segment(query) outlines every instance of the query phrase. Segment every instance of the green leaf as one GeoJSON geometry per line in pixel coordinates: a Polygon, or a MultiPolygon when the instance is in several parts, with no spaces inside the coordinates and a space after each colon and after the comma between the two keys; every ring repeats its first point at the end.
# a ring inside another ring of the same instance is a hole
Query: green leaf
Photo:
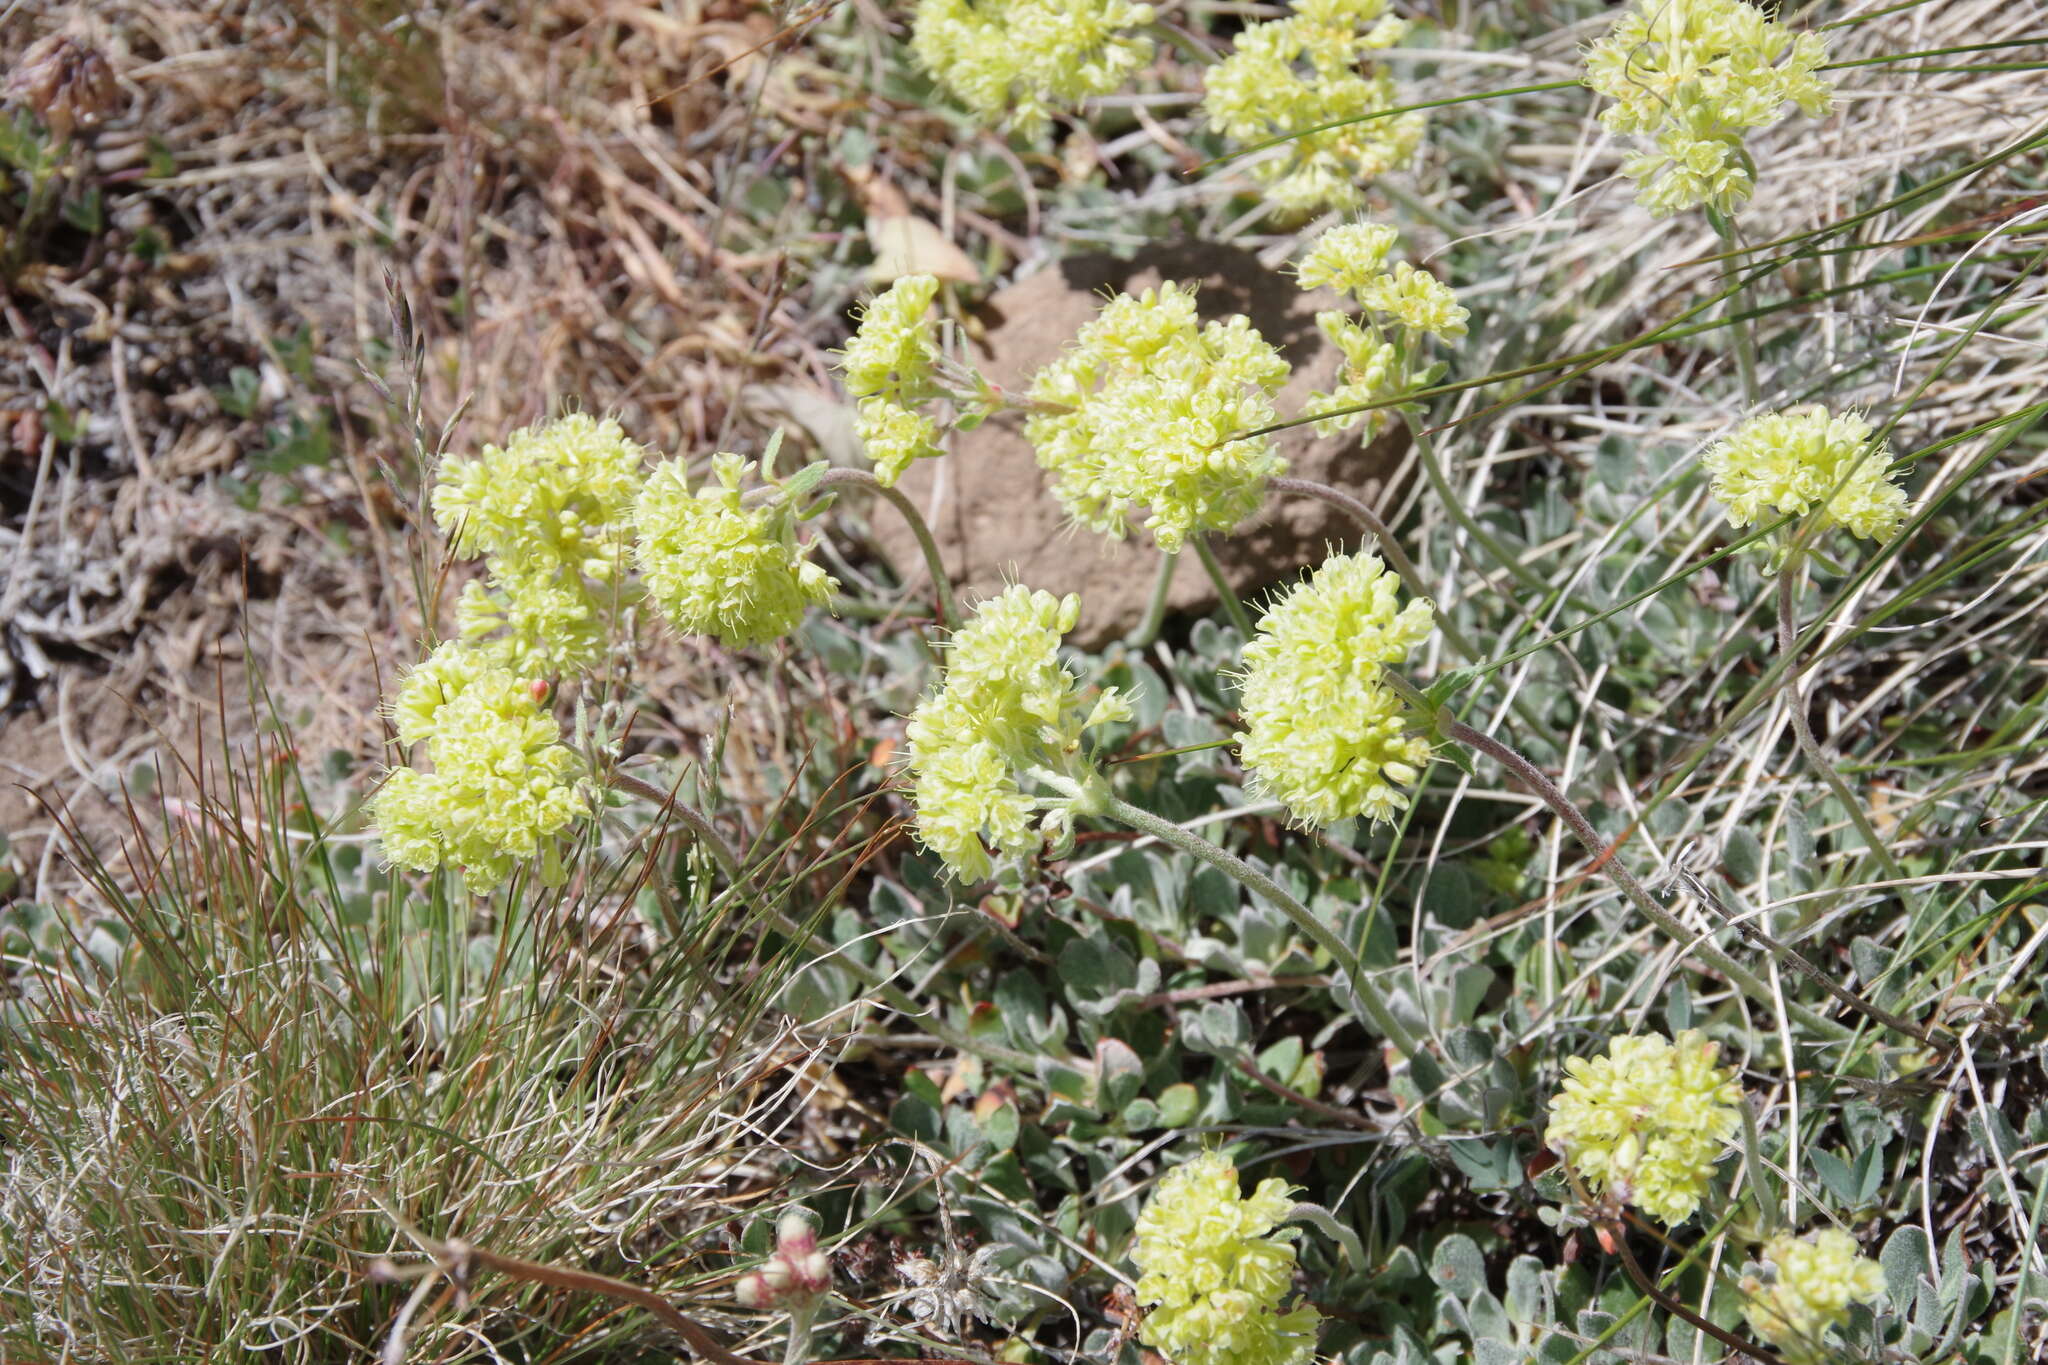
{"type": "Polygon", "coordinates": [[[1144,1064],[1135,1050],[1118,1038],[1108,1037],[1097,1042],[1097,1094],[1100,1107],[1108,1111],[1122,1111],[1136,1098],[1144,1078],[1144,1064]]]}
{"type": "Polygon", "coordinates": [[[1430,1275],[1439,1286],[1463,1300],[1485,1288],[1484,1258],[1476,1242],[1465,1233],[1453,1233],[1438,1243],[1431,1257],[1430,1275]]]}
{"type": "Polygon", "coordinates": [[[1167,1087],[1158,1098],[1159,1126],[1169,1129],[1182,1129],[1192,1125],[1200,1108],[1200,1095],[1193,1085],[1182,1082],[1167,1087]]]}

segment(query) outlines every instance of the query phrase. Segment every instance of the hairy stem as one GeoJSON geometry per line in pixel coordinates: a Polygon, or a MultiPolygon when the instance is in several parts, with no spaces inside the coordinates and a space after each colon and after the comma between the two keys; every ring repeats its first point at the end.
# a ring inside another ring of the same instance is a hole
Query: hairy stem
{"type": "Polygon", "coordinates": [[[949,630],[957,630],[960,624],[951,583],[940,551],[926,521],[909,498],[895,488],[883,484],[867,470],[840,468],[827,471],[817,485],[820,490],[836,486],[856,486],[877,494],[890,503],[903,518],[917,540],[931,578],[936,597],[939,622],[949,630]]]}
{"type": "MultiPolygon", "coordinates": [[[[1743,316],[1748,292],[1742,280],[1741,258],[1731,253],[1723,267],[1724,283],[1729,292],[1722,309],[1732,328],[1738,368],[1747,406],[1753,414],[1762,404],[1762,389],[1758,371],[1757,352],[1750,320],[1743,316]]],[[[1741,248],[1732,220],[1718,211],[1709,210],[1708,217],[1717,234],[1732,253],[1741,248]]]]}
{"type": "Polygon", "coordinates": [[[1208,543],[1207,537],[1197,531],[1189,541],[1217,591],[1222,609],[1232,625],[1236,628],[1244,641],[1250,641],[1254,633],[1252,622],[1234,587],[1229,582],[1208,543]]]}
{"type": "Polygon", "coordinates": [[[1392,1014],[1389,1004],[1363,968],[1352,949],[1306,907],[1271,878],[1227,850],[1190,831],[1111,795],[1099,797],[1101,813],[1213,866],[1284,913],[1309,938],[1333,957],[1351,986],[1355,1003],[1381,1034],[1405,1055],[1414,1056],[1421,1052],[1422,1042],[1392,1014]]]}
{"type": "Polygon", "coordinates": [[[1418,460],[1433,491],[1451,519],[1524,589],[1540,594],[1548,591],[1547,585],[1531,570],[1519,562],[1512,553],[1465,508],[1445,473],[1433,444],[1419,422],[1408,418],[1418,460]]]}
{"type": "Polygon", "coordinates": [[[1145,613],[1140,623],[1125,639],[1124,643],[1133,650],[1145,650],[1156,640],[1164,620],[1171,585],[1178,566],[1178,552],[1161,551],[1161,560],[1145,613]]]}
{"type": "MultiPolygon", "coordinates": [[[[1561,819],[1595,860],[1594,866],[1607,871],[1641,913],[1677,944],[1690,943],[1695,937],[1639,882],[1617,855],[1617,848],[1607,845],[1574,802],[1533,763],[1500,741],[1449,716],[1447,712],[1438,712],[1438,733],[1495,760],[1521,780],[1561,819]]],[[[1780,1001],[1766,982],[1702,939],[1691,951],[1761,1006],[1777,1009],[1780,1001]]],[[[1831,1041],[1845,1041],[1853,1035],[1848,1028],[1788,999],[1782,1005],[1797,1021],[1831,1041]]]]}
{"type": "Polygon", "coordinates": [[[1777,589],[1779,651],[1786,660],[1785,685],[1792,727],[1798,745],[1808,762],[1844,806],[1866,846],[1891,882],[1903,881],[1906,875],[1873,825],[1864,809],[1818,744],[1809,725],[1806,700],[1794,654],[1796,642],[1795,613],[1795,580],[1803,555],[1796,549],[1780,571],[1777,589]]]}

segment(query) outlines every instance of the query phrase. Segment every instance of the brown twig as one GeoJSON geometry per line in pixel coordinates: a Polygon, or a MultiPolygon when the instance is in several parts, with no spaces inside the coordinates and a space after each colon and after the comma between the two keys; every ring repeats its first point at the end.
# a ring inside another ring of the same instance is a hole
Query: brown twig
{"type": "Polygon", "coordinates": [[[1605,1238],[1622,1262],[1630,1277],[1641,1291],[1667,1312],[1683,1320],[1735,1351],[1765,1365],[1787,1365],[1783,1358],[1746,1338],[1722,1328],[1662,1291],[1644,1270],[1628,1246],[1627,1229],[1617,1221],[1601,1225],[1605,1238]]]}

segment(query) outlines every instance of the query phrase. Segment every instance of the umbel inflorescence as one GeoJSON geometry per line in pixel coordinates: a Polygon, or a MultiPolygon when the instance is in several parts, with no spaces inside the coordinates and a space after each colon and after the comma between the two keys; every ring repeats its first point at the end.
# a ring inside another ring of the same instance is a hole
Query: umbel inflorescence
{"type": "Polygon", "coordinates": [[[1300,216],[1331,209],[1348,210],[1362,206],[1366,187],[1375,179],[1408,163],[1420,144],[1425,122],[1421,112],[1391,113],[1399,99],[1389,73],[1370,64],[1371,54],[1396,45],[1408,30],[1408,22],[1388,12],[1388,0],[1295,0],[1289,17],[1246,25],[1234,41],[1232,52],[1208,73],[1202,110],[1212,128],[1242,143],[1255,144],[1282,137],[1289,139],[1250,165],[1274,206],[1284,214],[1300,216]]]}
{"type": "Polygon", "coordinates": [[[1846,1322],[1853,1302],[1875,1302],[1885,1291],[1884,1273],[1879,1263],[1862,1255],[1853,1236],[1837,1228],[1827,1228],[1802,1236],[1781,1234],[1770,1239],[1761,1253],[1770,1271],[1768,1280],[1749,1275],[1742,1282],[1745,1315],[1753,1330],[1793,1365],[1816,1365],[1832,1357],[1826,1339],[1829,1330],[1846,1322]]]}
{"type": "Polygon", "coordinates": [[[1131,31],[1153,21],[1153,7],[1124,0],[919,0],[913,19],[912,51],[919,62],[950,93],[987,122],[1008,124],[1029,137],[1041,131],[1053,113],[1114,90],[1151,59],[1151,41],[1131,31]]]}
{"type": "Polygon", "coordinates": [[[1712,477],[1712,492],[1726,506],[1731,524],[1742,528],[1777,515],[1804,516],[1817,510],[1817,531],[1844,528],[1859,537],[1886,541],[1898,533],[1906,521],[1906,493],[1891,481],[1889,448],[1874,438],[1870,424],[1857,412],[1834,414],[1820,404],[1811,404],[1753,417],[1707,451],[1701,462],[1712,477]]]}
{"type": "Polygon", "coordinates": [[[1427,738],[1408,732],[1412,713],[1385,681],[1384,671],[1429,637],[1434,625],[1432,606],[1424,600],[1400,601],[1399,582],[1375,557],[1333,556],[1265,613],[1244,652],[1239,710],[1245,727],[1235,737],[1254,792],[1278,799],[1297,820],[1316,826],[1355,816],[1387,821],[1409,804],[1402,787],[1415,782],[1431,753],[1427,738]]]}
{"type": "Polygon", "coordinates": [[[980,880],[992,871],[992,853],[1019,856],[1038,846],[1040,827],[1057,840],[1069,835],[1076,804],[1070,789],[1088,790],[1101,779],[1083,748],[1085,732],[1131,715],[1127,700],[1111,688],[1085,706],[1076,678],[1059,660],[1060,639],[1078,620],[1079,597],[1058,598],[1017,585],[984,602],[949,644],[941,682],[914,710],[906,726],[918,835],[960,880],[980,880]]]}
{"type": "Polygon", "coordinates": [[[466,585],[457,611],[461,636],[513,671],[553,678],[594,664],[610,632],[613,610],[632,595],[624,579],[630,543],[630,512],[639,495],[646,452],[613,421],[573,413],[546,425],[520,429],[502,446],[488,445],[475,457],[451,456],[442,462],[432,496],[433,515],[459,558],[484,558],[487,578],[466,585]]]}
{"type": "Polygon", "coordinates": [[[856,432],[875,468],[875,477],[885,486],[893,486],[914,460],[940,454],[938,425],[922,408],[940,393],[935,374],[940,357],[928,313],[940,282],[931,275],[910,275],[898,280],[863,309],[857,330],[841,354],[839,364],[849,396],[855,400],[856,432]]]}
{"type": "Polygon", "coordinates": [[[429,767],[393,769],[368,805],[389,862],[424,872],[448,862],[459,867],[471,892],[484,892],[508,878],[516,863],[541,855],[551,878],[558,865],[557,835],[590,808],[577,776],[580,763],[560,739],[558,722],[542,706],[547,684],[517,675],[472,646],[449,641],[408,673],[391,708],[400,743],[425,746],[429,767]]]}
{"type": "Polygon", "coordinates": [[[1220,1152],[1207,1152],[1166,1173],[1138,1218],[1130,1256],[1142,1272],[1136,1291],[1138,1302],[1149,1308],[1139,1338],[1180,1365],[1304,1365],[1313,1358],[1321,1318],[1313,1306],[1282,1307],[1291,1290],[1296,1262],[1295,1231],[1279,1227],[1293,1208],[1286,1182],[1275,1177],[1261,1181],[1249,1197],[1241,1195],[1237,1168],[1220,1152]]]}
{"type": "Polygon", "coordinates": [[[1428,342],[1456,343],[1465,336],[1468,313],[1448,286],[1407,262],[1388,262],[1400,235],[1385,224],[1350,223],[1337,225],[1319,235],[1297,268],[1297,280],[1304,290],[1326,286],[1352,296],[1364,310],[1363,322],[1338,309],[1318,311],[1317,326],[1346,359],[1342,382],[1333,392],[1311,394],[1304,409],[1307,415],[1330,414],[1315,423],[1317,433],[1326,436],[1351,428],[1414,389],[1434,382],[1442,373],[1440,366],[1424,364],[1423,351],[1428,342]]]}
{"type": "Polygon", "coordinates": [[[1026,422],[1026,433],[1064,508],[1083,526],[1121,539],[1138,515],[1163,550],[1177,550],[1189,535],[1230,530],[1259,508],[1268,479],[1285,473],[1286,464],[1270,435],[1248,435],[1278,420],[1272,400],[1289,375],[1289,365],[1242,315],[1201,324],[1193,291],[1171,283],[1135,296],[1118,294],[1084,327],[1064,353],[1035,376],[1028,393],[1041,407],[1026,422]]]}
{"type": "Polygon", "coordinates": [[[1832,89],[1819,72],[1827,57],[1825,41],[1816,33],[1795,34],[1743,0],[1637,0],[1588,52],[1585,84],[1614,101],[1600,116],[1609,132],[1646,138],[1649,147],[1625,161],[1622,172],[1639,183],[1638,201],[1659,218],[1700,205],[1725,213],[1751,197],[1756,171],[1743,141],[1749,132],[1778,123],[1790,104],[1815,117],[1831,107],[1832,89]]]}
{"type": "Polygon", "coordinates": [[[1681,1223],[1695,1212],[1726,1144],[1739,1125],[1741,1098],[1732,1071],[1718,1064],[1718,1045],[1692,1029],[1671,1040],[1653,1035],[1615,1038],[1604,1057],[1567,1059],[1561,1091],[1553,1101],[1545,1140],[1593,1194],[1632,1205],[1669,1226],[1681,1223]]]}
{"type": "Polygon", "coordinates": [[[714,455],[712,483],[692,491],[682,461],[665,461],[650,476],[635,513],[635,557],[651,600],[680,630],[713,636],[730,647],[745,647],[780,638],[794,628],[807,607],[826,603],[838,584],[794,543],[794,511],[786,499],[776,496],[760,507],[746,507],[740,487],[754,464],[732,453],[714,455]]]}

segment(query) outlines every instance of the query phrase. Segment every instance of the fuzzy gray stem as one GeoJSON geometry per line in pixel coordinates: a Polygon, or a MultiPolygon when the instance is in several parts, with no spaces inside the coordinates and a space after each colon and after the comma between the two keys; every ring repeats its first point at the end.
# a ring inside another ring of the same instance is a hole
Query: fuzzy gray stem
{"type": "Polygon", "coordinates": [[[931,577],[937,600],[939,622],[949,630],[958,630],[959,622],[952,586],[941,554],[927,523],[910,499],[893,487],[883,484],[867,470],[839,468],[827,471],[816,486],[819,490],[836,486],[856,486],[877,494],[890,503],[903,518],[917,540],[931,577]]]}
{"type": "Polygon", "coordinates": [[[1163,623],[1171,587],[1178,565],[1178,551],[1160,551],[1162,556],[1146,611],[1140,623],[1124,640],[1125,645],[1134,650],[1145,650],[1156,640],[1163,623]]]}
{"type": "Polygon", "coordinates": [[[1218,592],[1221,607],[1232,625],[1238,630],[1244,641],[1249,642],[1254,634],[1253,625],[1235,589],[1229,582],[1202,533],[1196,532],[1190,540],[1196,554],[1218,592]]]}

